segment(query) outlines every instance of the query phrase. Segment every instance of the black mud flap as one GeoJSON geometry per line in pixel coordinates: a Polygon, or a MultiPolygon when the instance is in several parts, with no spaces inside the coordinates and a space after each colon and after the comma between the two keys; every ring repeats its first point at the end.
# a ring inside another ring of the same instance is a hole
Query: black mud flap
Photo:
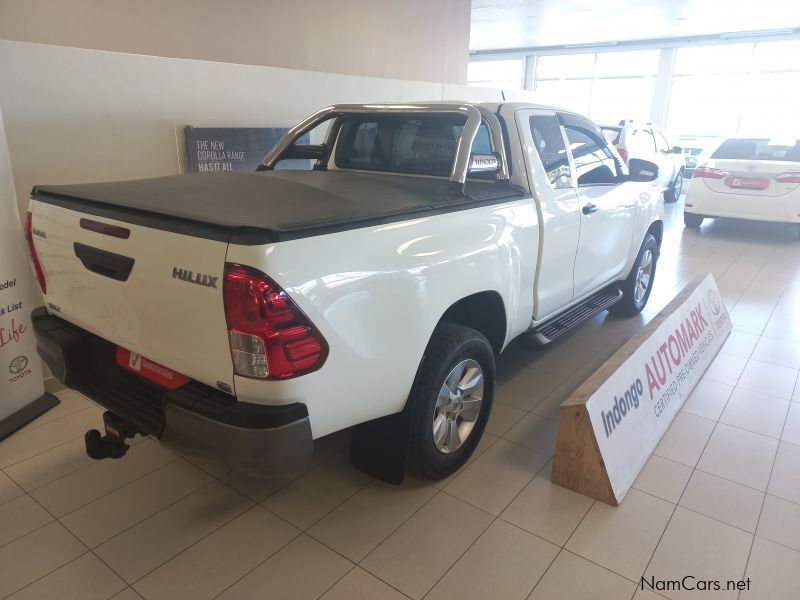
{"type": "Polygon", "coordinates": [[[357,425],[353,428],[350,447],[350,461],[353,466],[382,481],[396,485],[404,482],[409,445],[410,427],[410,412],[408,406],[401,412],[357,425]]]}

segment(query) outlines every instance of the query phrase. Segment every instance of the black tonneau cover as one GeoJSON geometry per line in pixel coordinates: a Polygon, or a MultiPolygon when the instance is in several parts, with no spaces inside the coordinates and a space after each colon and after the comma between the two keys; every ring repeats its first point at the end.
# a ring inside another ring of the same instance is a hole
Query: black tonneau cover
{"type": "Polygon", "coordinates": [[[492,182],[470,181],[467,186],[468,197],[454,190],[447,179],[344,171],[305,171],[279,170],[254,173],[203,173],[116,182],[33,187],[32,196],[37,200],[86,213],[169,231],[239,244],[259,244],[311,236],[413,218],[422,214],[435,214],[514,200],[521,193],[507,186],[492,182]]]}

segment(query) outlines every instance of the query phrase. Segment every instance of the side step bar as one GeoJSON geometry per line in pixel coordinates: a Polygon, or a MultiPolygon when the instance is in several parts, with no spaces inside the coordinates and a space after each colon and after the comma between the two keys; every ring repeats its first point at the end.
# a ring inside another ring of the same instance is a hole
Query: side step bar
{"type": "Polygon", "coordinates": [[[535,347],[544,346],[557,340],[587,321],[600,312],[608,308],[622,299],[622,292],[616,285],[612,285],[597,292],[579,304],[570,308],[531,330],[525,337],[529,345],[535,347]]]}

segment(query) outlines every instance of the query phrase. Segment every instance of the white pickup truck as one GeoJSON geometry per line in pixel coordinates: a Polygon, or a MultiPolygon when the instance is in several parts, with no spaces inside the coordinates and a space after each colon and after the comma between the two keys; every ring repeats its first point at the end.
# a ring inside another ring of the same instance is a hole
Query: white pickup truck
{"type": "Polygon", "coordinates": [[[87,453],[97,458],[123,456],[126,438],[138,433],[155,436],[184,454],[212,456],[239,470],[262,476],[296,467],[310,457],[315,439],[352,426],[351,458],[356,465],[389,481],[400,481],[406,469],[431,478],[443,478],[463,465],[476,446],[489,418],[495,386],[495,355],[523,333],[535,344],[548,344],[603,309],[624,317],[637,314],[648,300],[663,232],[663,199],[654,184],[658,167],[638,159],[626,166],[595,124],[574,113],[533,104],[505,103],[338,105],[319,111],[287,132],[254,173],[192,174],[132,181],[34,187],[26,234],[46,305],[33,313],[39,353],[58,379],[107,408],[104,434],[87,432],[87,453]],[[298,138],[320,126],[328,126],[322,144],[299,145],[298,138]],[[313,170],[275,170],[283,159],[313,160],[313,170]]]}

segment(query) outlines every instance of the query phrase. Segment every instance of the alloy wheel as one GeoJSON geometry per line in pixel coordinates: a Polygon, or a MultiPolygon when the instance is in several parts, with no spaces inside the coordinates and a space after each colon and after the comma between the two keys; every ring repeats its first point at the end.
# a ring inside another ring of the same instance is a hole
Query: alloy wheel
{"type": "Polygon", "coordinates": [[[435,405],[433,419],[433,440],[437,450],[445,454],[450,454],[462,446],[472,432],[481,410],[484,392],[484,375],[479,363],[471,359],[465,359],[459,363],[450,371],[440,389],[435,405]]]}
{"type": "Polygon", "coordinates": [[[653,267],[653,253],[650,249],[646,249],[643,254],[637,272],[634,290],[634,299],[637,305],[643,301],[649,287],[652,275],[653,267]]]}

